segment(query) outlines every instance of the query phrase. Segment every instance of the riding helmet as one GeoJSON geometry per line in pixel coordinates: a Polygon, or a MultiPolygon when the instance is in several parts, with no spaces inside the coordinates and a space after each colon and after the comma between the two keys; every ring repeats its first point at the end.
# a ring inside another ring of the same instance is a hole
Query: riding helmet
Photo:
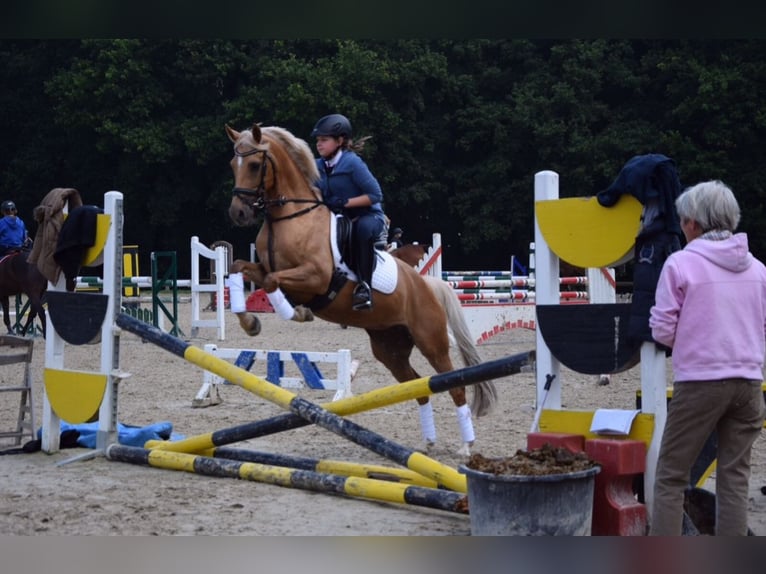
{"type": "Polygon", "coordinates": [[[319,119],[311,133],[311,137],[323,136],[342,137],[350,138],[352,134],[352,129],[350,121],[344,116],[340,114],[330,114],[319,119]]]}
{"type": "Polygon", "coordinates": [[[398,227],[397,227],[393,229],[391,233],[392,235],[401,234],[403,233],[402,229],[398,227]]]}
{"type": "Polygon", "coordinates": [[[0,207],[0,211],[4,213],[16,210],[16,206],[14,202],[9,200],[5,201],[4,201],[0,207]]]}

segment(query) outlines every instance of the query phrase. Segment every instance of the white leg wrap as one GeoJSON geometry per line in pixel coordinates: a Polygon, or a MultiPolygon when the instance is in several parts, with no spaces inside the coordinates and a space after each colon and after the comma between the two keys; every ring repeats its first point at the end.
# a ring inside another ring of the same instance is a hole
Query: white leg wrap
{"type": "Polygon", "coordinates": [[[234,273],[229,275],[227,282],[229,288],[230,300],[230,310],[234,313],[246,312],[246,303],[244,293],[244,281],[241,273],[234,273]]]}
{"type": "Polygon", "coordinates": [[[294,309],[290,303],[288,302],[280,288],[277,288],[274,292],[266,294],[275,311],[279,317],[285,320],[291,320],[294,315],[294,309]]]}
{"type": "Polygon", "coordinates": [[[474,430],[471,417],[471,413],[468,404],[456,408],[456,413],[462,439],[464,443],[470,443],[474,442],[475,438],[474,430]]]}
{"type": "Polygon", "coordinates": [[[427,442],[434,443],[436,442],[436,433],[432,408],[432,404],[430,401],[423,405],[419,405],[419,414],[423,439],[427,442]]]}

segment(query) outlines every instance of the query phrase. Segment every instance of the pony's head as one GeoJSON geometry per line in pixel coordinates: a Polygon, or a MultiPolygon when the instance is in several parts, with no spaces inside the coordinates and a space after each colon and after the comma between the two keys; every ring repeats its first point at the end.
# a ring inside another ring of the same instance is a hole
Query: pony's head
{"type": "Polygon", "coordinates": [[[305,141],[294,136],[283,128],[271,126],[263,127],[254,123],[251,129],[238,132],[226,124],[225,130],[234,147],[234,155],[230,163],[234,177],[233,195],[229,210],[230,217],[237,226],[248,226],[254,224],[258,212],[262,210],[269,214],[269,210],[282,208],[289,203],[308,198],[311,202],[320,200],[315,183],[320,176],[311,149],[305,141]]]}

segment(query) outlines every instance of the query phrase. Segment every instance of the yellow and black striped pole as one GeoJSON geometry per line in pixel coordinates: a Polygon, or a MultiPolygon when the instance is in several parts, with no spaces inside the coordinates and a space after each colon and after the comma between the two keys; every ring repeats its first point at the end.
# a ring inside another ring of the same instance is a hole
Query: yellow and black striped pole
{"type": "MultiPolygon", "coordinates": [[[[119,314],[116,320],[117,326],[139,336],[143,339],[156,345],[255,394],[288,410],[310,423],[314,423],[401,465],[437,482],[441,486],[460,492],[466,492],[466,477],[456,470],[412,449],[407,448],[323,408],[228,362],[162,331],[158,328],[140,321],[126,314],[119,314]]],[[[529,356],[528,352],[525,359],[517,358],[516,369],[527,363],[529,356]]]]}
{"type": "Polygon", "coordinates": [[[387,502],[413,505],[466,514],[468,510],[467,496],[463,493],[354,476],[346,476],[233,460],[207,457],[199,455],[153,450],[117,444],[112,444],[106,448],[106,457],[111,460],[151,466],[157,468],[186,471],[209,476],[236,478],[293,488],[332,493],[387,502]]]}
{"type": "Polygon", "coordinates": [[[211,457],[299,469],[346,476],[354,476],[403,483],[432,488],[439,487],[436,482],[408,469],[397,468],[371,464],[329,459],[316,459],[278,453],[271,453],[238,448],[218,447],[198,454],[211,457]]]}
{"type": "MultiPolygon", "coordinates": [[[[534,361],[534,352],[525,352],[481,364],[391,385],[328,403],[320,404],[321,407],[332,413],[343,416],[375,409],[397,403],[446,391],[452,388],[474,384],[487,380],[519,373],[523,367],[531,365],[534,361]]],[[[215,447],[252,439],[307,425],[311,422],[293,413],[286,413],[262,420],[247,423],[174,441],[149,441],[144,445],[148,448],[158,448],[174,452],[199,453],[215,447]]]]}

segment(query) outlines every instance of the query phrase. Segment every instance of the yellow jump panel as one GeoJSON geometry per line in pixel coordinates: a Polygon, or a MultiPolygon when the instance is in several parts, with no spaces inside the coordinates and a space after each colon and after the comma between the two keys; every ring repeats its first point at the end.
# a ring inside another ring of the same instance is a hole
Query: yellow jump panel
{"type": "Polygon", "coordinates": [[[107,378],[105,374],[81,371],[65,370],[46,368],[43,374],[45,389],[53,411],[63,420],[73,424],[91,422],[96,419],[106,388],[107,378]]]}
{"type": "Polygon", "coordinates": [[[640,228],[640,219],[643,207],[639,201],[630,195],[623,195],[613,207],[604,207],[599,204],[596,197],[568,198],[534,202],[537,221],[542,234],[550,249],[561,259],[575,266],[587,268],[609,267],[624,263],[632,259],[632,250],[640,228]]]}
{"type": "Polygon", "coordinates": [[[627,436],[623,435],[597,434],[590,432],[594,411],[582,411],[545,409],[541,413],[539,424],[540,431],[544,432],[567,433],[582,435],[587,439],[603,438],[636,440],[644,442],[648,448],[652,440],[654,424],[654,415],[646,413],[639,413],[633,421],[630,432],[627,436]]]}
{"type": "Polygon", "coordinates": [[[102,263],[102,255],[107,239],[111,219],[110,215],[104,214],[98,214],[96,222],[96,235],[94,245],[88,248],[83,258],[82,266],[95,266],[102,263]]]}

